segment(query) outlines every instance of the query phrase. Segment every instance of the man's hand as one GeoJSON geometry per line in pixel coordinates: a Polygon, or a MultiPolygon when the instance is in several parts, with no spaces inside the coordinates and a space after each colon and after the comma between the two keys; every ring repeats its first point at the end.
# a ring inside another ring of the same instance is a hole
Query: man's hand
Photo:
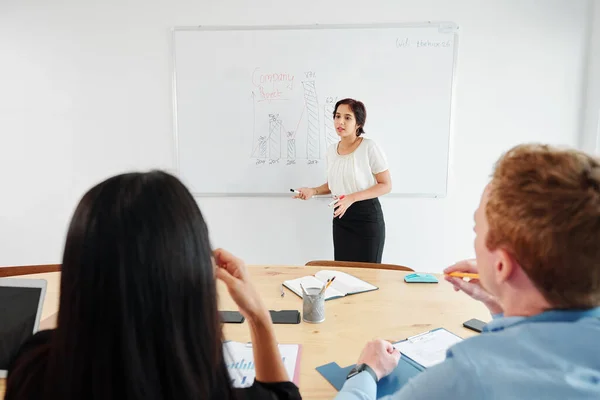
{"type": "Polygon", "coordinates": [[[454,272],[478,273],[477,265],[474,259],[460,261],[449,267],[444,270],[445,280],[452,284],[455,291],[462,291],[474,299],[483,302],[492,314],[502,313],[503,309],[495,297],[485,290],[481,285],[478,279],[472,279],[467,282],[462,279],[464,278],[452,277],[447,274],[454,272]]]}
{"type": "Polygon", "coordinates": [[[377,376],[378,380],[390,374],[397,366],[401,356],[398,350],[394,348],[392,344],[386,341],[379,339],[367,343],[362,352],[358,360],[358,364],[365,363],[374,370],[377,376]]]}

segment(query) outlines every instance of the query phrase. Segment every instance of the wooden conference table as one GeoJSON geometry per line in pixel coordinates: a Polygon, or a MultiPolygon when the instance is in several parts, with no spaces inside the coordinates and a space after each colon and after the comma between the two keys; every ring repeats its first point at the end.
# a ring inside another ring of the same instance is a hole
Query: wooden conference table
{"type": "MultiPolygon", "coordinates": [[[[433,329],[443,327],[465,338],[477,334],[461,326],[463,322],[474,317],[486,321],[490,319],[489,312],[482,304],[471,299],[463,293],[458,293],[439,275],[439,284],[406,284],[402,278],[409,272],[390,270],[352,268],[332,268],[273,266],[248,266],[251,276],[267,307],[273,310],[294,309],[302,311],[302,300],[292,292],[284,288],[285,295],[281,298],[281,282],[315,273],[321,269],[339,269],[379,287],[379,290],[326,301],[326,320],[319,324],[302,323],[295,325],[274,325],[279,343],[302,343],[301,366],[299,386],[304,399],[332,399],[337,392],[314,368],[335,360],[341,367],[355,363],[366,341],[378,338],[395,341],[433,329]]],[[[55,327],[58,304],[60,272],[50,273],[20,276],[20,278],[39,278],[47,280],[47,290],[40,329],[55,327]]],[[[250,341],[248,323],[224,325],[225,339],[244,342],[250,341]]],[[[220,310],[237,310],[224,285],[219,281],[220,310]]],[[[5,381],[0,379],[0,400],[4,397],[5,381]]]]}

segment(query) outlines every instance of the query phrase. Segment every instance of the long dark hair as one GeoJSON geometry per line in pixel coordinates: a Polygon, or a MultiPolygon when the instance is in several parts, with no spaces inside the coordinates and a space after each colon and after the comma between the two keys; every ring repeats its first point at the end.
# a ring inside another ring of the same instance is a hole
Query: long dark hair
{"type": "Polygon", "coordinates": [[[217,294],[207,227],[195,200],[185,186],[174,176],[159,170],[146,173],[129,173],[110,178],[94,187],[83,197],[74,214],[68,232],[63,257],[58,325],[50,345],[45,383],[44,398],[59,399],[110,399],[119,398],[147,400],[160,399],[230,399],[232,392],[223,358],[221,329],[217,305],[217,294]]]}

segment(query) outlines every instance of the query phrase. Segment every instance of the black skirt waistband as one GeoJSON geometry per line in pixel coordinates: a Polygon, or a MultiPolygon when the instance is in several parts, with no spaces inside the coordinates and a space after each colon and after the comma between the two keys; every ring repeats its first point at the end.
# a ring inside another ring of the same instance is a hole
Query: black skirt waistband
{"type": "MultiPolygon", "coordinates": [[[[341,220],[350,221],[380,222],[383,221],[382,207],[378,198],[377,198],[354,202],[346,211],[341,220]]],[[[334,218],[334,222],[340,220],[339,218],[334,218]]]]}

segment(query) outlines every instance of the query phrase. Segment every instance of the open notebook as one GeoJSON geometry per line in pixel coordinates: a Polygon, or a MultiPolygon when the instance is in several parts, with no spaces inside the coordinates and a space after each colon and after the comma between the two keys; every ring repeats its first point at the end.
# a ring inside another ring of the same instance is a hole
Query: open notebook
{"type": "Polygon", "coordinates": [[[313,276],[307,276],[297,279],[284,281],[283,285],[302,298],[301,282],[305,289],[312,288],[322,288],[329,278],[336,277],[325,293],[325,300],[328,300],[354,294],[377,290],[378,287],[357,278],[349,274],[343,272],[330,270],[321,270],[313,276]]]}

